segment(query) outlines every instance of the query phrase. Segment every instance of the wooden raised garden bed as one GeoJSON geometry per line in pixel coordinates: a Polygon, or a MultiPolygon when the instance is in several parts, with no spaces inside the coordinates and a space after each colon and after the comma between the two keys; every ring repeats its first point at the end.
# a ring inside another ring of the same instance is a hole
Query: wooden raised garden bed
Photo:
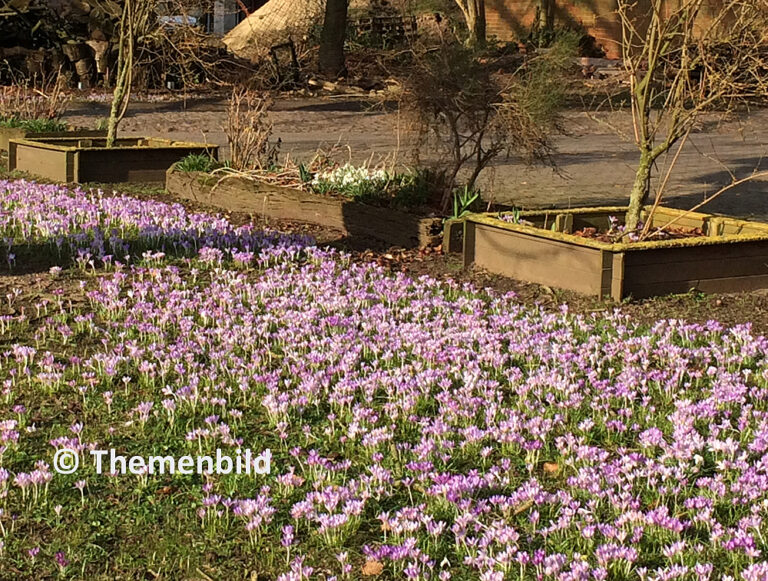
{"type": "Polygon", "coordinates": [[[173,164],[190,154],[209,154],[217,159],[219,146],[154,138],[120,138],[114,147],[108,149],[104,138],[53,137],[43,138],[12,139],[9,143],[9,169],[24,171],[55,181],[68,182],[93,182],[110,183],[129,182],[164,183],[166,172],[173,164]]]}
{"type": "Polygon", "coordinates": [[[274,219],[310,223],[339,230],[352,238],[373,238],[395,246],[406,248],[423,247],[440,244],[441,239],[442,219],[409,213],[404,211],[367,205],[330,196],[319,195],[293,188],[275,186],[241,177],[229,177],[222,179],[200,172],[184,172],[171,168],[167,173],[166,188],[169,193],[181,198],[212,205],[228,211],[253,213],[274,219]]]}
{"type": "Polygon", "coordinates": [[[106,137],[106,130],[96,130],[74,129],[64,132],[31,132],[27,129],[7,127],[0,127],[0,150],[4,151],[8,151],[9,147],[9,141],[12,139],[16,140],[28,138],[34,139],[39,138],[61,137],[78,138],[106,137]]]}
{"type": "Polygon", "coordinates": [[[626,208],[612,207],[538,212],[521,212],[520,223],[509,223],[489,214],[470,215],[464,220],[464,266],[476,265],[496,273],[527,281],[618,300],[628,297],[640,298],[696,290],[706,292],[732,292],[768,288],[768,224],[670,209],[657,209],[653,219],[653,227],[660,227],[685,213],[674,225],[683,228],[700,228],[705,236],[632,243],[610,243],[577,236],[570,233],[590,226],[605,232],[610,216],[623,217],[626,208]]]}

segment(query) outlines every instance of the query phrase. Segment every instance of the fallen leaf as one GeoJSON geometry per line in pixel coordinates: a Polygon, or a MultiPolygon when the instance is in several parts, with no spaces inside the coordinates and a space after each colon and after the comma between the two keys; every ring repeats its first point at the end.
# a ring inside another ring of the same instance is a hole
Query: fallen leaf
{"type": "Polygon", "coordinates": [[[532,500],[529,500],[514,509],[514,513],[515,515],[519,515],[520,513],[524,512],[534,504],[532,500]]]}
{"type": "Polygon", "coordinates": [[[176,491],[176,488],[172,486],[164,486],[156,491],[156,495],[159,496],[166,496],[171,494],[176,491]]]}
{"type": "Polygon", "coordinates": [[[545,474],[552,476],[556,475],[559,472],[560,468],[558,464],[554,462],[544,462],[543,466],[543,470],[545,474]]]}
{"type": "Polygon", "coordinates": [[[371,561],[369,560],[363,565],[362,570],[362,576],[377,576],[382,573],[384,568],[383,564],[377,561],[371,561]]]}

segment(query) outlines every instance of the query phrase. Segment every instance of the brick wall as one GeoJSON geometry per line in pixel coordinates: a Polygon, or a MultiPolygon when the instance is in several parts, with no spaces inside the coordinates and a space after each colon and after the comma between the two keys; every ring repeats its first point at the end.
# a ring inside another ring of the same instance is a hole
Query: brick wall
{"type": "MultiPolygon", "coordinates": [[[[608,58],[618,58],[620,53],[621,26],[616,12],[617,0],[556,0],[556,25],[583,26],[587,32],[596,38],[597,43],[606,51],[608,58]]],[[[499,40],[508,41],[519,40],[526,37],[532,25],[540,0],[486,0],[486,14],[488,35],[496,36],[499,40]]],[[[710,20],[719,10],[723,0],[709,0],[701,11],[701,24],[710,20]]],[[[643,3],[649,0],[639,0],[638,13],[643,13],[643,3]]]]}
{"type": "MultiPolygon", "coordinates": [[[[602,46],[609,58],[619,57],[619,41],[621,29],[616,13],[616,0],[595,0],[589,3],[578,0],[559,0],[555,11],[556,25],[582,26],[597,40],[597,44],[602,46]]],[[[527,36],[534,19],[539,0],[486,0],[486,13],[488,36],[494,36],[503,41],[518,40],[527,36]]]]}

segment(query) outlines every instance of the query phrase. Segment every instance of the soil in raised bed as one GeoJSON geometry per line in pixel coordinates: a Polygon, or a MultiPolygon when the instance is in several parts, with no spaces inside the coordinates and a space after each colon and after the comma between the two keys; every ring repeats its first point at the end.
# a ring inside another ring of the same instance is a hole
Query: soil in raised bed
{"type": "MultiPolygon", "coordinates": [[[[650,230],[645,240],[649,241],[668,240],[702,237],[706,235],[701,228],[680,228],[674,227],[660,231],[650,230]]],[[[602,232],[593,227],[587,227],[573,232],[574,236],[595,240],[607,243],[614,243],[626,240],[626,235],[619,232],[602,232]]]]}

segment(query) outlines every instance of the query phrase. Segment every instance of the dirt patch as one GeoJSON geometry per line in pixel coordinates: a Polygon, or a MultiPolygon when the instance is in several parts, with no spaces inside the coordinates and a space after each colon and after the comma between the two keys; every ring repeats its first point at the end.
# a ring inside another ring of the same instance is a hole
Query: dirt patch
{"type": "MultiPolygon", "coordinates": [[[[650,231],[646,239],[649,241],[654,240],[675,240],[702,237],[706,235],[701,228],[680,228],[672,228],[662,231],[650,231]]],[[[620,231],[614,232],[605,232],[593,227],[587,227],[573,232],[573,236],[594,240],[611,244],[620,242],[625,239],[626,234],[620,231]]]]}

